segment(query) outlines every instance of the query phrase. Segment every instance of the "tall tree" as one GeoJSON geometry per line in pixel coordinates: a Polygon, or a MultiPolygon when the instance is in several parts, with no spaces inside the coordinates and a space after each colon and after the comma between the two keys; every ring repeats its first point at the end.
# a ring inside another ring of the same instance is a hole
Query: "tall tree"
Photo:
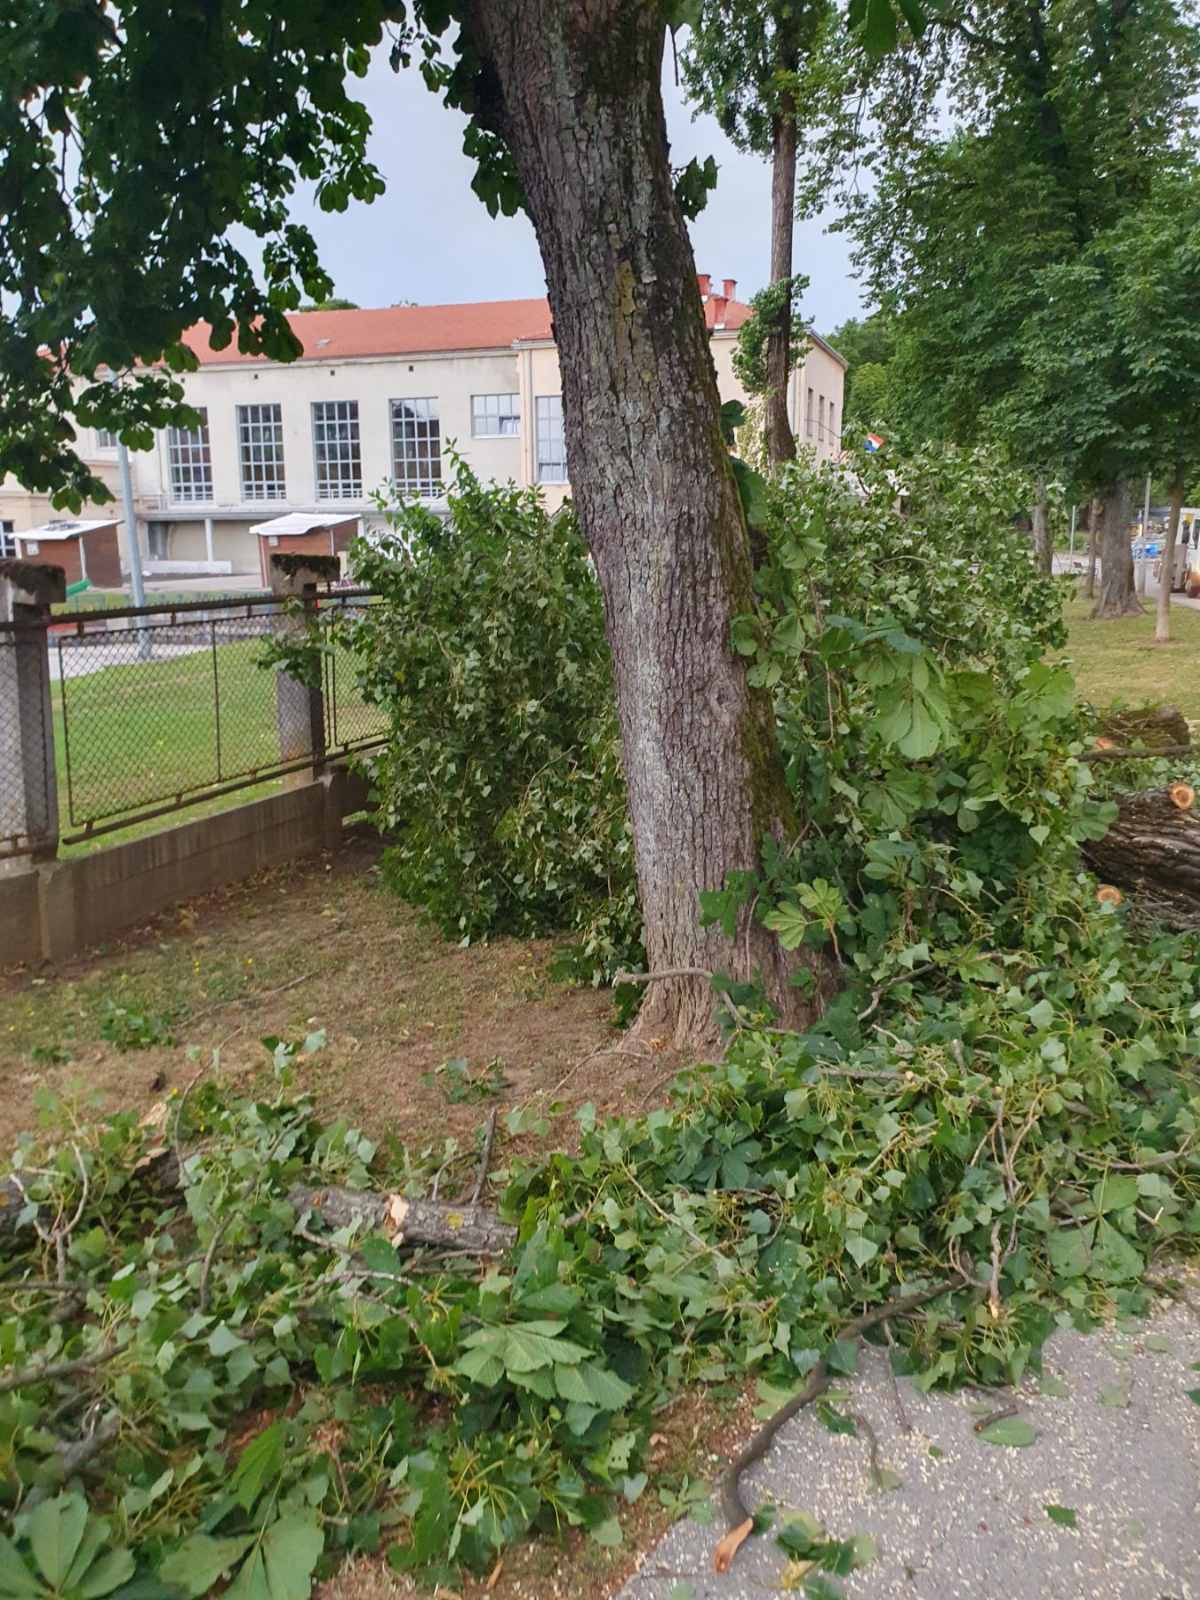
{"type": "MultiPolygon", "coordinates": [[[[734,931],[699,925],[698,894],[758,868],[763,843],[795,826],[767,690],[749,685],[743,660],[731,647],[731,620],[754,604],[746,525],[719,426],[718,399],[681,199],[696,194],[697,171],[672,179],[660,87],[665,31],[673,6],[634,0],[292,0],[127,0],[118,12],[97,0],[9,0],[0,48],[0,290],[12,306],[0,327],[0,467],[68,502],[105,493],[73,450],[74,421],[117,429],[131,446],[150,447],[155,426],[193,421],[174,375],[194,363],[181,334],[200,318],[212,322],[214,343],[286,360],[300,353],[286,312],[333,292],[307,229],[288,220],[288,199],[301,178],[315,183],[318,204],[330,211],[382,193],[381,177],[365,156],[369,116],[346,88],[389,28],[395,67],[418,61],[428,83],[469,117],[465,146],[477,163],[476,188],[494,211],[527,207],[539,238],[560,354],[571,481],[605,596],[650,964],[671,975],[653,986],[647,1024],[685,1044],[709,1036],[712,998],[703,970],[759,978],[785,1019],[809,1015],[822,980],[796,986],[797,964],[819,967],[813,952],[788,955],[745,908],[734,931]],[[227,233],[237,223],[263,241],[261,280],[227,233]],[[131,375],[118,390],[101,379],[106,366],[131,375]]],[[[865,25],[877,29],[889,0],[871,0],[865,25]]]]}
{"type": "Polygon", "coordinates": [[[774,467],[795,456],[795,442],[787,407],[788,380],[797,352],[793,337],[794,228],[797,160],[797,74],[831,8],[828,0],[703,0],[692,16],[692,29],[682,56],[685,83],[699,107],[715,114],[724,131],[738,147],[769,158],[772,164],[770,282],[773,290],[770,333],[767,344],[764,428],[768,460],[774,467]]]}
{"type": "MultiPolygon", "coordinates": [[[[860,270],[872,291],[899,310],[897,382],[935,431],[962,441],[984,433],[1003,437],[1034,478],[1060,473],[1112,497],[1144,451],[1118,368],[1096,360],[1094,311],[1085,298],[1047,301],[1056,276],[1080,266],[1092,244],[1142,205],[1159,173],[1186,158],[1189,97],[1200,61],[1192,0],[954,0],[934,11],[923,38],[906,35],[895,57],[872,64],[851,32],[830,33],[828,46],[810,66],[801,103],[809,110],[799,194],[807,208],[828,204],[830,183],[835,184],[860,270]],[[1048,308],[1066,360],[1040,362],[1048,308]]],[[[1133,595],[1104,586],[1103,613],[1121,612],[1133,595]]]]}

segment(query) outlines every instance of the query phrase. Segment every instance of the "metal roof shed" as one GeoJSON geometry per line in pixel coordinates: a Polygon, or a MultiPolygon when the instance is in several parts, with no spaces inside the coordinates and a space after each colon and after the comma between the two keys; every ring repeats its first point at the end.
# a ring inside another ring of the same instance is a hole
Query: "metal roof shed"
{"type": "Polygon", "coordinates": [[[288,513],[251,526],[250,532],[258,536],[260,568],[264,589],[270,587],[270,556],[274,553],[339,555],[346,550],[357,532],[359,524],[358,516],[334,516],[324,514],[288,513]]]}

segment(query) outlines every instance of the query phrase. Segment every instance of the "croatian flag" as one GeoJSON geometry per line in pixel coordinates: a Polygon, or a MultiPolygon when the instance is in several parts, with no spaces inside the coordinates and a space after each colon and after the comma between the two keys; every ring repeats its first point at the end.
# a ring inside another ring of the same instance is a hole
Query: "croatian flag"
{"type": "Polygon", "coordinates": [[[868,453],[875,453],[884,445],[885,441],[882,437],[872,433],[866,435],[865,444],[865,448],[868,453]]]}

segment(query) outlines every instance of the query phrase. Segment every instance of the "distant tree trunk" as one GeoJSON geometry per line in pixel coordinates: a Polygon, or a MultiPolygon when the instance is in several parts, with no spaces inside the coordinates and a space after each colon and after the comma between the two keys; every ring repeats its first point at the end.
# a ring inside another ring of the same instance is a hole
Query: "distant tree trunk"
{"type": "Polygon", "coordinates": [[[1160,568],[1161,573],[1156,607],[1155,642],[1170,642],[1170,614],[1175,558],[1185,487],[1181,468],[1177,468],[1170,490],[1170,509],[1160,568]]]}
{"type": "MultiPolygon", "coordinates": [[[[792,278],[793,261],[797,136],[796,120],[789,97],[785,97],[773,125],[772,212],[770,276],[773,283],[792,278]]],[[[788,396],[792,362],[791,339],[792,304],[790,296],[781,311],[778,324],[769,337],[767,349],[767,391],[765,407],[765,440],[769,464],[774,468],[795,457],[796,447],[788,412],[788,396]]]]}
{"type": "Polygon", "coordinates": [[[1103,512],[1100,548],[1100,591],[1091,615],[1095,618],[1108,619],[1141,614],[1143,608],[1135,593],[1135,577],[1129,528],[1131,499],[1129,484],[1125,479],[1110,485],[1103,497],[1103,512]]]}
{"type": "Polygon", "coordinates": [[[1085,588],[1085,594],[1088,599],[1094,599],[1097,570],[1097,564],[1099,533],[1099,501],[1094,497],[1089,500],[1088,513],[1088,561],[1085,588]]]}
{"type": "MultiPolygon", "coordinates": [[[[746,525],[719,426],[718,394],[687,230],[674,195],[660,86],[665,31],[659,6],[626,0],[474,0],[466,9],[483,57],[480,85],[482,112],[512,153],[541,249],[560,360],[567,448],[572,488],[603,592],[615,679],[647,953],[651,970],[721,970],[743,979],[760,973],[766,993],[788,1023],[810,1018],[831,985],[828,966],[811,950],[790,958],[744,907],[732,939],[715,926],[701,930],[698,892],[723,888],[731,873],[757,870],[763,837],[787,838],[796,824],[778,747],[771,695],[747,684],[746,664],[730,646],[732,619],[753,609],[752,574],[746,525]],[[808,994],[791,982],[801,966],[815,975],[808,994]]],[[[650,985],[640,1026],[685,1048],[712,1042],[713,996],[706,978],[683,974],[650,985]]]]}
{"type": "Polygon", "coordinates": [[[1037,498],[1031,514],[1033,539],[1036,563],[1039,571],[1049,576],[1053,570],[1053,546],[1049,525],[1049,509],[1047,501],[1045,478],[1039,477],[1037,481],[1037,498]]]}

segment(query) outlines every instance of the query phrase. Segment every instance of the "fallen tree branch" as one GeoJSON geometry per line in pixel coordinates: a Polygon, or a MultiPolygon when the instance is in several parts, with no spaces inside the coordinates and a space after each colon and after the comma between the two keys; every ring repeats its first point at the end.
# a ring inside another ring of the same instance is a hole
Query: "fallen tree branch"
{"type": "Polygon", "coordinates": [[[388,1235],[397,1245],[432,1245],[478,1255],[504,1254],[516,1241],[517,1229],[476,1206],[457,1206],[384,1194],[333,1187],[311,1188],[300,1185],[290,1191],[287,1199],[301,1216],[311,1211],[333,1230],[356,1226],[388,1235]]]}
{"type": "MultiPolygon", "coordinates": [[[[747,1469],[763,1457],[781,1427],[823,1393],[832,1382],[826,1354],[822,1354],[801,1390],[760,1427],[727,1468],[721,1483],[721,1493],[728,1529],[714,1551],[714,1570],[719,1573],[727,1572],[738,1549],[752,1530],[753,1518],[741,1496],[740,1478],[747,1469]]],[[[894,1317],[908,1313],[960,1286],[965,1279],[960,1275],[868,1311],[844,1325],[836,1334],[833,1342],[856,1340],[872,1328],[894,1317]]]]}
{"type": "Polygon", "coordinates": [[[1109,747],[1088,750],[1080,755],[1079,759],[1091,763],[1124,760],[1148,760],[1159,759],[1163,757],[1194,753],[1191,744],[1176,743],[1156,749],[1125,749],[1109,747]]]}
{"type": "Polygon", "coordinates": [[[682,967],[642,973],[623,971],[616,974],[613,980],[614,987],[624,984],[647,984],[662,981],[693,977],[711,980],[714,975],[710,970],[696,967],[682,967]]]}
{"type": "Polygon", "coordinates": [[[119,1352],[116,1344],[108,1344],[90,1356],[57,1362],[34,1364],[0,1379],[0,1395],[41,1382],[76,1376],[81,1373],[93,1371],[113,1358],[119,1352]]]}

